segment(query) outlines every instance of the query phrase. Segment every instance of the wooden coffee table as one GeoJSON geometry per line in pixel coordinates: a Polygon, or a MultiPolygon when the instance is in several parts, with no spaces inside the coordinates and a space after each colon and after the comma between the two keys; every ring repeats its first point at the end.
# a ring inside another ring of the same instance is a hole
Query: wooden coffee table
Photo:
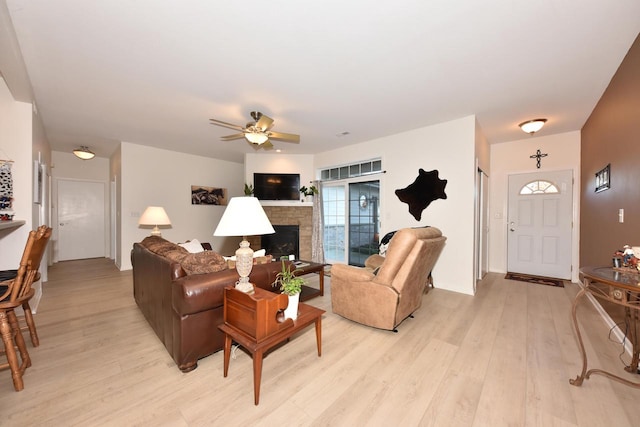
{"type": "Polygon", "coordinates": [[[302,262],[304,264],[299,267],[295,267],[297,271],[295,273],[296,276],[301,276],[313,273],[319,273],[319,289],[303,285],[300,297],[300,301],[306,301],[317,296],[324,296],[324,268],[327,264],[311,262],[312,261],[298,260],[298,262],[302,262]]]}
{"type": "MultiPolygon", "coordinates": [[[[263,357],[265,352],[288,339],[297,332],[315,323],[318,356],[321,357],[321,319],[325,311],[303,303],[299,303],[298,316],[291,327],[280,330],[269,336],[259,341],[244,331],[228,323],[217,326],[225,335],[224,352],[224,377],[227,377],[229,365],[232,340],[234,341],[251,353],[253,360],[254,392],[254,404],[259,405],[259,399],[263,357]]],[[[268,298],[274,294],[256,287],[253,299],[268,298]]],[[[252,316],[249,312],[245,317],[237,320],[240,324],[247,325],[258,320],[256,316],[252,316]]]]}

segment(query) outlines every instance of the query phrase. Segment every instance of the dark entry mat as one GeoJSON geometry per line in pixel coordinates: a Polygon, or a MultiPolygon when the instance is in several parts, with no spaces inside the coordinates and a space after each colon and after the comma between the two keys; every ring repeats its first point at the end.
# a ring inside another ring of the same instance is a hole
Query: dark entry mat
{"type": "Polygon", "coordinates": [[[544,285],[560,287],[564,287],[563,280],[554,278],[545,277],[529,275],[525,274],[508,272],[505,277],[505,279],[515,280],[520,281],[544,285]]]}

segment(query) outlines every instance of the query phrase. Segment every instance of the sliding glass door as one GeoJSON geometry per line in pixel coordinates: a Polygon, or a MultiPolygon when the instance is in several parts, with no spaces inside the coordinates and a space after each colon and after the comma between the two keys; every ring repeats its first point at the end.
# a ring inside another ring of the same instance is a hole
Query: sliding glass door
{"type": "Polygon", "coordinates": [[[380,186],[379,180],[366,180],[362,178],[357,180],[323,183],[324,242],[325,258],[327,263],[347,263],[351,265],[363,266],[366,259],[369,255],[378,252],[378,247],[380,224],[380,198],[379,200],[380,186]]]}

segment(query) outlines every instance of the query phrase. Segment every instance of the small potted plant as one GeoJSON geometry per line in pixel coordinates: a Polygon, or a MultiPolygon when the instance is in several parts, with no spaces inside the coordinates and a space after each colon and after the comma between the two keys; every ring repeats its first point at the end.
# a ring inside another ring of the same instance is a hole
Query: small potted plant
{"type": "Polygon", "coordinates": [[[251,184],[245,183],[244,186],[244,195],[247,196],[252,196],[254,192],[254,189],[252,185],[251,184]]]}
{"type": "Polygon", "coordinates": [[[295,276],[296,269],[292,270],[292,265],[287,266],[286,259],[281,259],[282,269],[276,276],[276,278],[273,284],[274,287],[279,287],[282,293],[288,295],[289,301],[288,305],[284,312],[285,318],[290,318],[295,320],[297,317],[299,298],[302,286],[305,282],[303,278],[295,276]]]}
{"type": "Polygon", "coordinates": [[[314,186],[313,185],[309,187],[303,186],[298,190],[305,196],[306,201],[310,201],[312,197],[316,194],[318,194],[318,189],[314,186]]]}

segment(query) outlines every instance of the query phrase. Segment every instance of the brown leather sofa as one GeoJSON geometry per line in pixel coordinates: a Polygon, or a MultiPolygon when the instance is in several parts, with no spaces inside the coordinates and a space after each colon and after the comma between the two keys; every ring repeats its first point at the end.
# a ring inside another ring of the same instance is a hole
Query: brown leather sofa
{"type": "MultiPolygon", "coordinates": [[[[212,265],[213,253],[206,253],[186,255],[186,251],[174,244],[159,237],[149,237],[139,243],[134,243],[131,255],[133,270],[133,288],[135,301],[147,320],[170,354],[181,371],[188,372],[196,368],[198,359],[223,349],[224,336],[218,328],[223,322],[223,290],[226,286],[234,285],[238,278],[237,270],[221,266],[216,258],[214,270],[221,270],[200,274],[188,274],[183,267],[188,259],[212,265]],[[149,241],[164,245],[164,249],[156,253],[149,249],[149,241]]],[[[280,262],[272,262],[267,264],[254,265],[250,277],[252,283],[264,289],[275,290],[271,286],[282,267],[280,262]]],[[[186,269],[193,273],[193,264],[186,269]]]]}
{"type": "Polygon", "coordinates": [[[385,256],[371,255],[365,263],[366,268],[362,268],[341,264],[334,264],[331,269],[331,296],[333,312],[346,318],[368,326],[395,331],[397,326],[421,306],[423,296],[429,276],[444,246],[446,238],[437,227],[426,227],[424,228],[407,228],[397,231],[391,240],[385,256]]]}

